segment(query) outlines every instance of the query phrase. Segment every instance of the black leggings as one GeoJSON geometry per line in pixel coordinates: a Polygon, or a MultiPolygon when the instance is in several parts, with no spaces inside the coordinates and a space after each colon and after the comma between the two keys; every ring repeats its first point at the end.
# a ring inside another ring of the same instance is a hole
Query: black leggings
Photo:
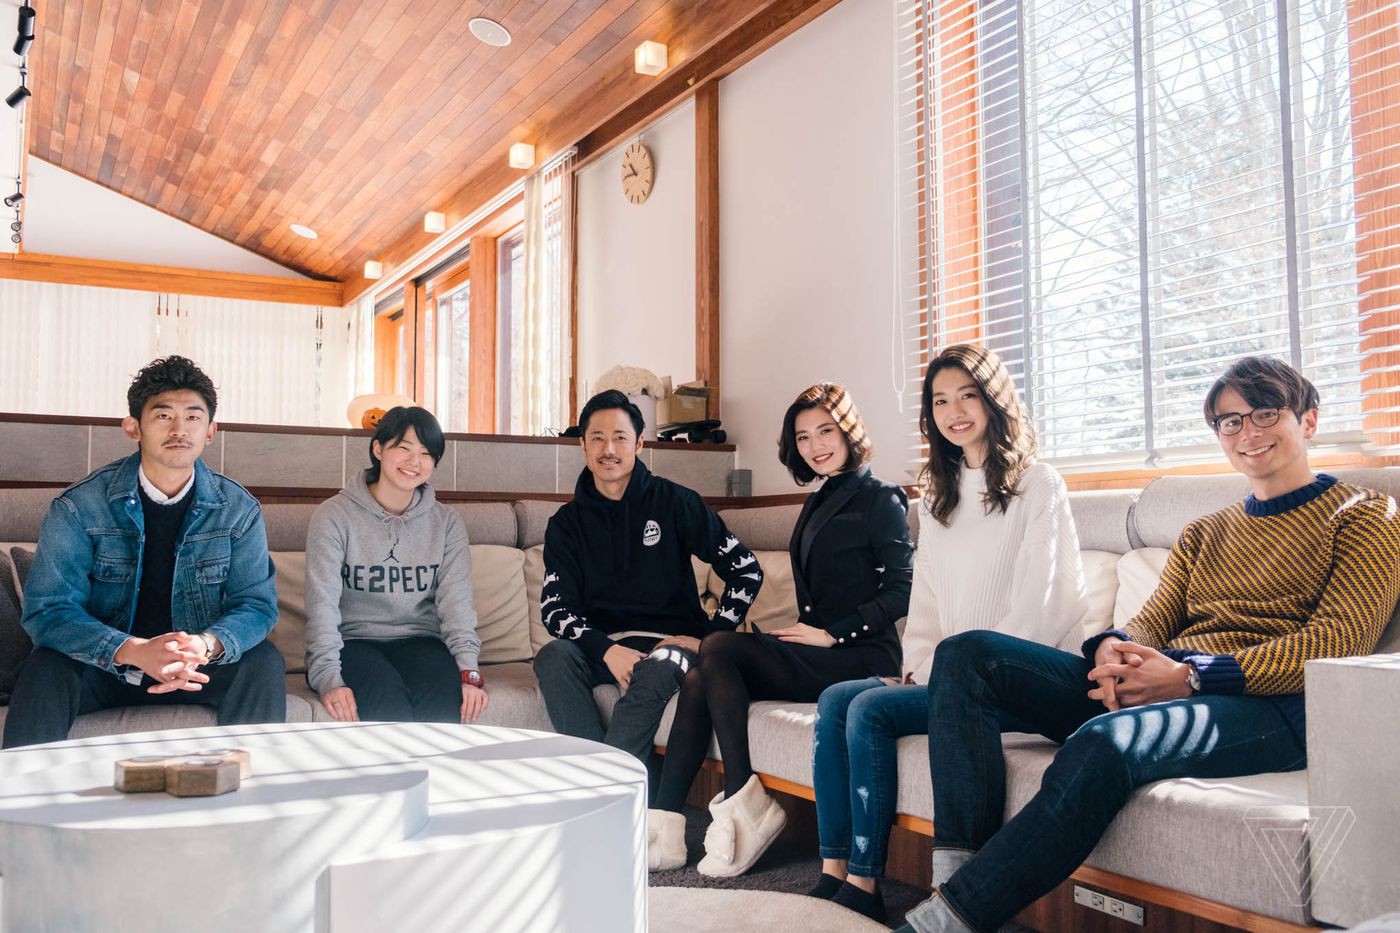
{"type": "Polygon", "coordinates": [[[800,700],[797,673],[781,654],[767,649],[753,634],[724,632],[708,635],[701,644],[698,665],[687,673],[681,685],[675,718],[667,742],[661,779],[656,799],[657,809],[679,812],[707,752],[712,731],[716,737],[724,765],[726,800],[742,789],[752,774],[747,733],[748,708],[751,700],[800,700]]]}

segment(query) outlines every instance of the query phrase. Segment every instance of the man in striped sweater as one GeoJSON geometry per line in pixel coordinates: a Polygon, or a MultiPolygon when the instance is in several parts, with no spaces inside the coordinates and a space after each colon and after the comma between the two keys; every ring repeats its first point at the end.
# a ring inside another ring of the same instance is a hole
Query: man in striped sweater
{"type": "Polygon", "coordinates": [[[906,929],[921,931],[992,931],[1063,881],[1082,863],[1138,786],[1166,778],[1234,776],[1305,768],[1304,663],[1311,659],[1363,655],[1373,651],[1400,595],[1400,519],[1394,499],[1309,470],[1306,445],[1317,429],[1318,392],[1302,375],[1275,359],[1241,358],[1210,388],[1204,413],[1231,464],[1248,478],[1252,492],[1244,501],[1189,523],[1173,548],[1155,593],[1124,629],[1103,633],[1084,643],[1083,657],[991,632],[961,634],[939,644],[932,670],[929,741],[935,805],[934,896],[910,912],[906,929]],[[1000,738],[1001,729],[1042,734],[1062,744],[1033,799],[1004,826],[1005,777],[1000,738]]]}

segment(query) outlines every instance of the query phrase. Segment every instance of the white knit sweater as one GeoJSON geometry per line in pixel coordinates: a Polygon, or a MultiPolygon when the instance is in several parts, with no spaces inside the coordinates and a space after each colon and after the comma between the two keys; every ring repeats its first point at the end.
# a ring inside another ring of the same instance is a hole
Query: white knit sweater
{"type": "Polygon", "coordinates": [[[1005,514],[995,508],[989,514],[982,500],[985,489],[984,470],[963,468],[960,474],[960,500],[947,528],[938,523],[922,500],[918,504],[919,529],[910,605],[903,640],[904,670],[918,683],[928,683],[935,646],[944,638],[968,630],[992,630],[1077,652],[1083,637],[1081,624],[1087,605],[1079,548],[1064,481],[1050,465],[1036,462],[1021,478],[1018,496],[1012,499],[1005,514]]]}

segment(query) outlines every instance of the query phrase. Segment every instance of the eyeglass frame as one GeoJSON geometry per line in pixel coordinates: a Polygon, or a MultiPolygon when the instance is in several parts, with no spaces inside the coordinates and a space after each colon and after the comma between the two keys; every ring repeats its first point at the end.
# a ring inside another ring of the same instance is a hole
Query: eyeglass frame
{"type": "Polygon", "coordinates": [[[1208,422],[1215,433],[1221,436],[1234,436],[1242,432],[1246,418],[1261,430],[1269,428],[1277,424],[1284,411],[1292,411],[1286,405],[1277,407],[1254,408],[1247,412],[1228,412],[1217,415],[1208,422]],[[1220,422],[1229,417],[1237,417],[1241,418],[1239,430],[1230,432],[1221,431],[1220,422]],[[1266,424],[1262,423],[1255,417],[1256,413],[1274,411],[1274,418],[1266,424]]]}

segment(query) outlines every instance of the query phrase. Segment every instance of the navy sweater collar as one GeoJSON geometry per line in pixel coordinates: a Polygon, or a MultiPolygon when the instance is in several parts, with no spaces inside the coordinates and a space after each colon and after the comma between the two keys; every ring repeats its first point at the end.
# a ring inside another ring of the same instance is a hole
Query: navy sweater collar
{"type": "Polygon", "coordinates": [[[1320,496],[1338,482],[1337,478],[1329,474],[1319,473],[1313,482],[1283,495],[1267,500],[1257,499],[1252,493],[1245,498],[1244,507],[1246,514],[1255,517],[1263,517],[1279,515],[1312,501],[1320,496]]]}

